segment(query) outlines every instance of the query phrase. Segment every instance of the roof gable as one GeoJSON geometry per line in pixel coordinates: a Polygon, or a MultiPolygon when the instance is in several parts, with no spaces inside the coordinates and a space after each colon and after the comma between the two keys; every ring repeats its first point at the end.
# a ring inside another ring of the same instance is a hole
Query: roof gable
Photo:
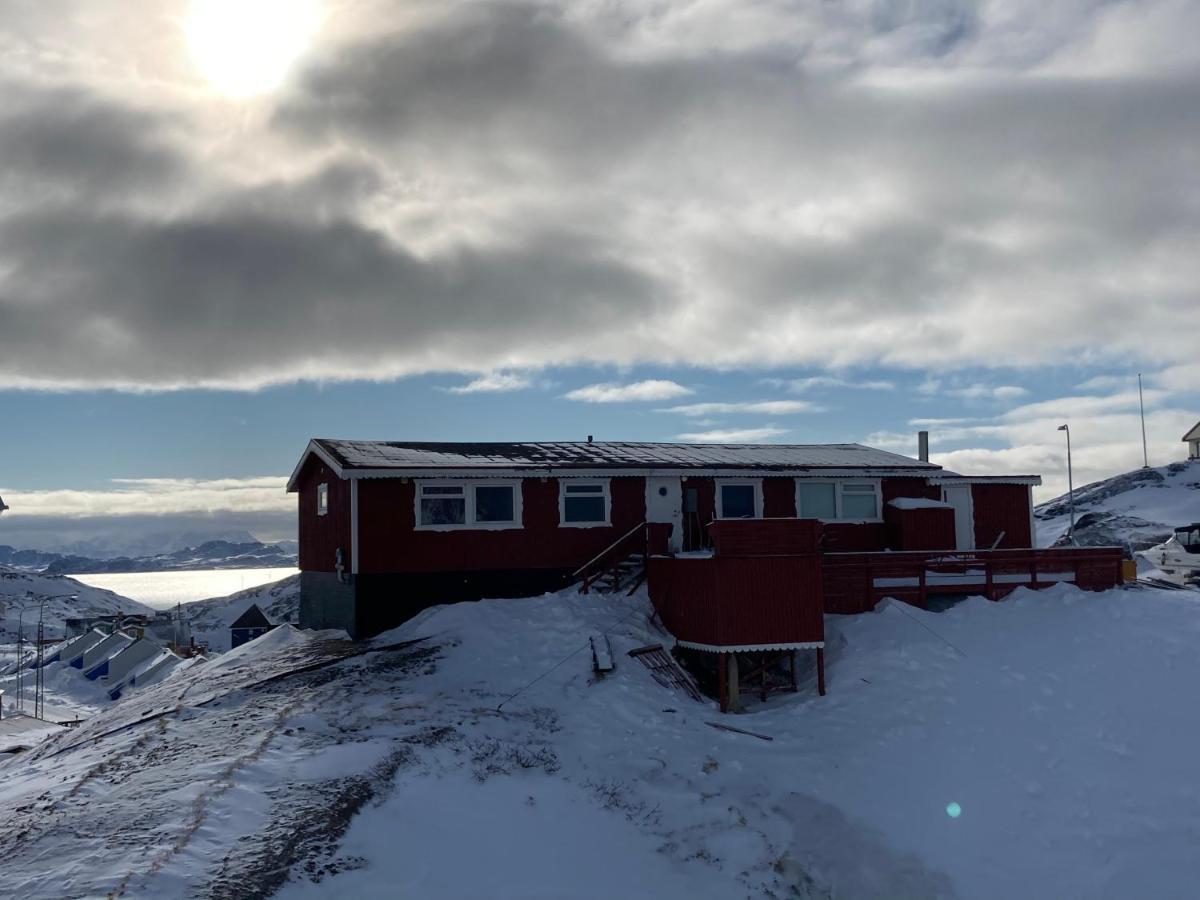
{"type": "Polygon", "coordinates": [[[231,624],[230,629],[255,628],[269,628],[273,625],[257,604],[252,604],[231,624]]]}
{"type": "Polygon", "coordinates": [[[1200,440],[1200,422],[1197,423],[1188,433],[1183,436],[1182,441],[1188,442],[1186,441],[1200,440]]]}

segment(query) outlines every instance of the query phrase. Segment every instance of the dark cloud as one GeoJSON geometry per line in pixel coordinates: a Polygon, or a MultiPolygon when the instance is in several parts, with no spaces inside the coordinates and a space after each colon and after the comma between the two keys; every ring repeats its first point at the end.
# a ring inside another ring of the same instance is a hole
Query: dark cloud
{"type": "Polygon", "coordinates": [[[0,113],[0,154],[12,163],[0,180],[0,384],[255,385],[298,378],[386,377],[433,369],[486,369],[578,362],[780,365],[887,361],[903,365],[1055,362],[1067,353],[1142,355],[1148,330],[1160,361],[1191,360],[1198,305],[1200,73],[1179,46],[1191,14],[1154,1],[1135,23],[1110,5],[1085,2],[1032,18],[1022,7],[999,22],[991,6],[938,1],[854,6],[675,2],[582,4],[444,3],[364,6],[315,49],[288,89],[251,115],[138,84],[138,104],[118,105],[111,89],[26,87],[26,99],[0,113]]]}
{"type": "Polygon", "coordinates": [[[0,111],[0,185],[10,198],[35,198],[43,202],[48,194],[68,200],[103,195],[127,196],[131,190],[144,195],[182,177],[187,166],[185,159],[168,141],[170,118],[164,114],[134,109],[76,90],[38,90],[0,83],[5,102],[0,111]]]}
{"type": "Polygon", "coordinates": [[[334,371],[343,366],[365,374],[394,374],[397,359],[410,367],[456,368],[527,345],[534,327],[537,341],[571,337],[651,306],[654,286],[646,277],[602,252],[602,246],[561,232],[513,249],[461,249],[431,260],[420,259],[374,231],[349,221],[310,224],[244,213],[160,222],[124,216],[93,217],[57,211],[13,217],[0,225],[0,265],[11,266],[10,282],[21,288],[0,301],[0,358],[24,377],[84,381],[99,371],[110,381],[129,384],[218,383],[303,377],[310,361],[334,371]],[[55,354],[45,356],[45,335],[54,335],[55,354]]]}

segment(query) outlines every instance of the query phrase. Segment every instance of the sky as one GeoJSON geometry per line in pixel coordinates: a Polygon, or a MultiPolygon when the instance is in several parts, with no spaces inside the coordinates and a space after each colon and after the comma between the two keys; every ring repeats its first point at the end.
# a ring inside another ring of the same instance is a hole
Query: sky
{"type": "Polygon", "coordinates": [[[1065,422],[1070,422],[1076,484],[1142,465],[1137,373],[1142,372],[1150,463],[1183,459],[1182,434],[1200,418],[1200,55],[1200,5],[1190,0],[1024,2],[719,0],[238,0],[8,0],[0,12],[0,492],[12,509],[0,518],[0,543],[42,547],[153,529],[242,529],[269,540],[294,535],[295,501],[281,486],[311,436],[425,440],[855,441],[915,454],[915,431],[930,430],[934,461],[970,474],[1041,473],[1043,500],[1066,488],[1065,422]]]}

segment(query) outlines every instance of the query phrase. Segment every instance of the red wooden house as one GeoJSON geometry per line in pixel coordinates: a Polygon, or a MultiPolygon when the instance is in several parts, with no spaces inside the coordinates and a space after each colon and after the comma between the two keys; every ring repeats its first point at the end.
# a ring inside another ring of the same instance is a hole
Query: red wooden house
{"type": "MultiPolygon", "coordinates": [[[[360,638],[399,624],[428,605],[482,597],[525,596],[561,588],[582,574],[586,578],[612,563],[614,578],[626,557],[674,556],[714,546],[724,520],[812,519],[810,561],[845,554],[861,557],[888,551],[962,551],[1032,547],[1032,488],[1038,476],[965,477],[928,462],[856,444],[810,445],[707,445],[613,442],[509,443],[412,443],[314,439],[310,442],[289,481],[288,490],[299,494],[301,626],[342,628],[360,638]]],[[[749,569],[770,567],[753,547],[737,548],[732,528],[724,559],[760,558],[749,569]]],[[[838,612],[838,603],[860,608],[866,600],[825,598],[823,609],[838,612]]],[[[661,597],[651,567],[651,595],[661,597]]],[[[720,564],[731,573],[747,564],[720,564]]],[[[727,584],[741,583],[732,575],[721,574],[727,584]]],[[[767,634],[758,643],[781,643],[767,634]]]]}

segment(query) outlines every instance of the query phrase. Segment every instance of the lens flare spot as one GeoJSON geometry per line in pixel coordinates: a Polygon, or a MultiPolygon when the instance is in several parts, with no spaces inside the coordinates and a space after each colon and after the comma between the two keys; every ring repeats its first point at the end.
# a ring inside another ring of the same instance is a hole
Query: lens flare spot
{"type": "Polygon", "coordinates": [[[959,803],[955,802],[951,802],[946,807],[946,814],[952,818],[957,818],[962,814],[962,809],[959,803]]]}

